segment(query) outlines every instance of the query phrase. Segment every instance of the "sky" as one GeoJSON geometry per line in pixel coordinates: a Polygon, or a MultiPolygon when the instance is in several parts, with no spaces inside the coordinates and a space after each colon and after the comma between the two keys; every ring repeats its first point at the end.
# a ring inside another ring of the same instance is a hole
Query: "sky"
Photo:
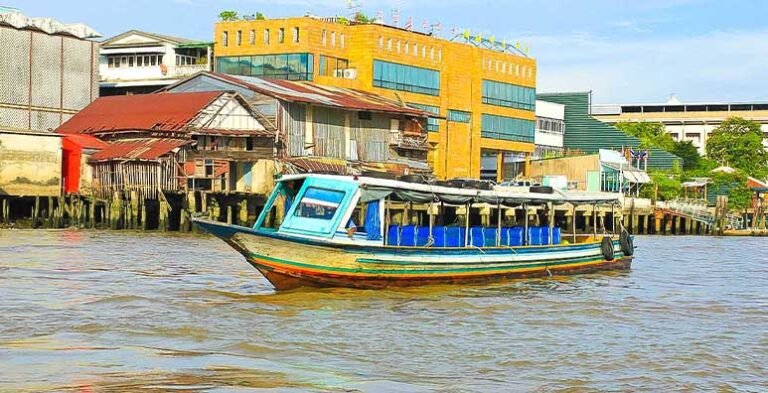
{"type": "MultiPolygon", "coordinates": [[[[464,30],[527,45],[538,66],[537,91],[542,92],[571,91],[591,91],[594,103],[664,103],[672,93],[682,102],[739,101],[768,101],[768,0],[506,0],[488,1],[450,0],[431,1],[405,0],[362,0],[361,10],[371,16],[383,11],[387,23],[391,22],[392,9],[399,9],[401,27],[410,16],[416,29],[421,29],[424,21],[441,24],[443,37],[452,36],[451,32],[464,30]]],[[[221,10],[233,10],[243,14],[263,13],[268,17],[299,16],[309,12],[317,16],[348,15],[347,0],[119,0],[97,1],[75,0],[0,0],[0,4],[18,8],[28,16],[52,17],[66,23],[81,22],[93,27],[107,38],[132,29],[210,41],[213,40],[213,26],[221,10]]]]}

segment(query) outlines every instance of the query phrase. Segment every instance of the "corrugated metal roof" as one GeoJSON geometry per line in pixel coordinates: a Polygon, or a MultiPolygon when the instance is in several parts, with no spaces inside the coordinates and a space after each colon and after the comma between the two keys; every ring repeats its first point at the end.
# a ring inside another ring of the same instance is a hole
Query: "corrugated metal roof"
{"type": "Polygon", "coordinates": [[[204,73],[265,95],[286,101],[304,103],[350,110],[369,111],[403,114],[420,117],[429,117],[428,113],[418,109],[408,107],[396,101],[374,94],[357,90],[320,85],[309,82],[292,81],[277,79],[230,75],[218,73],[209,73],[204,73]]]}
{"type": "Polygon", "coordinates": [[[183,129],[191,120],[224,92],[198,92],[196,93],[157,94],[115,96],[101,97],[94,101],[59,127],[58,132],[66,134],[89,133],[96,133],[129,130],[176,131],[183,129]]]}
{"type": "Polygon", "coordinates": [[[272,130],[251,130],[229,129],[191,129],[190,132],[193,135],[200,135],[223,136],[241,136],[246,137],[250,136],[261,137],[274,137],[276,133],[272,130]]]}
{"type": "Polygon", "coordinates": [[[110,145],[106,142],[105,142],[90,135],[80,134],[73,134],[69,135],[65,135],[64,139],[77,145],[82,148],[91,149],[98,149],[100,150],[105,148],[110,145]]]}
{"type": "Polygon", "coordinates": [[[96,153],[92,156],[90,161],[129,160],[155,160],[174,149],[192,142],[189,140],[167,138],[142,138],[140,139],[132,139],[120,140],[110,143],[108,147],[96,153]]]}
{"type": "MultiPolygon", "coordinates": [[[[565,110],[566,129],[563,137],[564,148],[580,150],[588,154],[596,153],[601,149],[607,149],[638,148],[641,143],[638,139],[614,127],[594,118],[589,115],[589,93],[557,93],[537,94],[537,99],[566,105],[565,110]]],[[[647,168],[656,169],[669,169],[673,167],[675,162],[681,164],[682,160],[675,155],[658,148],[651,148],[647,168]]]]}
{"type": "Polygon", "coordinates": [[[42,31],[48,34],[64,34],[73,36],[80,39],[98,38],[103,35],[86,25],[81,23],[65,24],[51,18],[30,18],[17,11],[15,12],[0,12],[0,25],[7,25],[17,29],[33,29],[42,31]]]}

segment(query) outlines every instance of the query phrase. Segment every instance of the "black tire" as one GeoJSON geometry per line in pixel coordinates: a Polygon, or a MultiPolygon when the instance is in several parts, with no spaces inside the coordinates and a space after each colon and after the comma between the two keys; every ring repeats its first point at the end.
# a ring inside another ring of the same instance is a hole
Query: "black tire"
{"type": "Polygon", "coordinates": [[[634,246],[632,238],[626,229],[622,229],[620,236],[620,245],[622,253],[627,256],[632,256],[634,253],[634,246]]]}
{"type": "Polygon", "coordinates": [[[607,236],[602,239],[601,244],[601,250],[603,257],[604,255],[605,260],[610,261],[614,260],[615,255],[613,243],[612,239],[607,236]]]}
{"type": "Polygon", "coordinates": [[[426,179],[423,176],[419,175],[401,175],[398,180],[407,182],[412,183],[417,183],[422,184],[426,183],[426,179]]]}
{"type": "Polygon", "coordinates": [[[529,189],[531,193],[535,193],[552,194],[554,191],[552,187],[550,186],[531,186],[529,189]]]}

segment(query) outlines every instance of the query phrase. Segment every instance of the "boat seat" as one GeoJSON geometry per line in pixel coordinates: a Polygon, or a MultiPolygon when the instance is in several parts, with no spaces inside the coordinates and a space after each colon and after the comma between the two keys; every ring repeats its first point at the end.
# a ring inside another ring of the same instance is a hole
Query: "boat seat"
{"type": "MultiPolygon", "coordinates": [[[[422,247],[427,245],[429,242],[429,227],[420,226],[417,228],[416,235],[416,246],[422,247]]],[[[437,227],[436,226],[433,230],[433,231],[437,229],[437,227]]]]}
{"type": "MultiPolygon", "coordinates": [[[[470,228],[470,245],[477,247],[484,247],[485,245],[484,231],[484,227],[480,226],[474,226],[470,228]]],[[[495,245],[495,239],[494,242],[495,245]]]]}
{"type": "Polygon", "coordinates": [[[400,236],[399,245],[402,246],[412,247],[416,246],[416,235],[417,227],[414,225],[406,225],[401,228],[400,232],[400,236]]]}
{"type": "Polygon", "coordinates": [[[387,245],[394,246],[395,246],[399,245],[399,241],[400,235],[399,226],[397,225],[390,225],[388,229],[387,236],[387,245]]]}
{"type": "Polygon", "coordinates": [[[485,247],[495,247],[496,245],[497,238],[498,228],[485,228],[484,231],[484,235],[485,247]]]}
{"type": "Polygon", "coordinates": [[[446,247],[465,247],[465,241],[466,229],[463,227],[457,227],[445,227],[446,236],[446,247]]]}
{"type": "Polygon", "coordinates": [[[433,229],[434,247],[447,247],[446,230],[446,226],[434,226],[433,229]]]}

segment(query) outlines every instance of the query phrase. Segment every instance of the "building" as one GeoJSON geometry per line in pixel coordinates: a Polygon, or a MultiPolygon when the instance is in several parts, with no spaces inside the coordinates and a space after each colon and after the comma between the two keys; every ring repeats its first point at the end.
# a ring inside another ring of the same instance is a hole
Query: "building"
{"type": "Polygon", "coordinates": [[[392,175],[419,174],[432,175],[427,162],[427,155],[430,147],[427,141],[427,117],[429,113],[403,105],[396,101],[365,92],[351,89],[319,85],[311,82],[228,75],[216,73],[201,73],[166,88],[166,92],[234,91],[248,101],[268,127],[277,133],[276,154],[282,172],[301,171],[325,171],[347,173],[365,173],[386,171],[392,175]],[[324,167],[315,167],[321,162],[324,167]]]}
{"type": "MultiPolygon", "coordinates": [[[[565,106],[564,114],[567,131],[563,136],[563,145],[567,155],[573,155],[596,154],[601,149],[620,151],[626,151],[631,149],[638,150],[641,143],[638,139],[618,129],[591,116],[590,112],[591,92],[577,92],[575,93],[549,93],[536,95],[538,100],[560,104],[565,106]]],[[[657,148],[650,148],[642,167],[646,169],[670,169],[676,166],[682,166],[682,160],[673,154],[657,148]]]]}
{"type": "Polygon", "coordinates": [[[65,24],[49,18],[30,18],[13,9],[2,9],[0,13],[0,47],[4,51],[0,57],[0,127],[17,130],[51,130],[57,127],[98,97],[98,44],[90,39],[101,37],[96,31],[82,24],[65,24]]]}
{"type": "Polygon", "coordinates": [[[62,150],[62,139],[60,135],[48,132],[0,129],[0,196],[57,196],[61,194],[62,150]]]}
{"type": "Polygon", "coordinates": [[[565,105],[555,103],[546,101],[536,100],[536,109],[535,150],[533,156],[534,159],[562,156],[564,153],[564,135],[566,127],[565,120],[565,105]]]}
{"type": "MultiPolygon", "coordinates": [[[[706,142],[711,132],[729,117],[739,117],[760,123],[765,137],[768,138],[768,103],[764,102],[738,103],[713,102],[693,103],[681,103],[673,94],[667,102],[654,104],[616,104],[592,105],[591,112],[594,117],[609,124],[614,124],[618,122],[659,122],[663,124],[670,135],[677,141],[691,141],[703,156],[706,152],[706,142]]],[[[764,144],[768,147],[768,141],[764,140],[764,144]]]]}
{"type": "Polygon", "coordinates": [[[103,41],[100,46],[99,72],[101,76],[100,91],[101,96],[150,93],[160,88],[174,83],[183,78],[199,72],[212,70],[212,44],[203,42],[135,30],[131,30],[103,41]]]}
{"type": "Polygon", "coordinates": [[[84,134],[94,136],[110,144],[91,156],[89,162],[93,168],[93,193],[102,198],[110,197],[113,193],[136,192],[141,198],[156,199],[163,193],[176,193],[189,190],[228,193],[267,192],[272,186],[274,132],[264,127],[248,104],[237,93],[216,92],[100,97],[57,130],[62,134],[84,134]]]}
{"type": "MultiPolygon", "coordinates": [[[[437,178],[480,177],[483,158],[497,161],[496,168],[502,168],[504,162],[529,159],[534,150],[536,62],[514,46],[490,38],[460,34],[450,40],[377,23],[348,23],[342,18],[318,18],[306,16],[297,18],[220,22],[215,25],[216,71],[232,75],[255,76],[310,81],[323,85],[355,89],[393,99],[434,114],[428,125],[428,140],[433,147],[428,154],[437,178]]],[[[502,171],[496,171],[497,180],[507,176],[502,171]]]]}

